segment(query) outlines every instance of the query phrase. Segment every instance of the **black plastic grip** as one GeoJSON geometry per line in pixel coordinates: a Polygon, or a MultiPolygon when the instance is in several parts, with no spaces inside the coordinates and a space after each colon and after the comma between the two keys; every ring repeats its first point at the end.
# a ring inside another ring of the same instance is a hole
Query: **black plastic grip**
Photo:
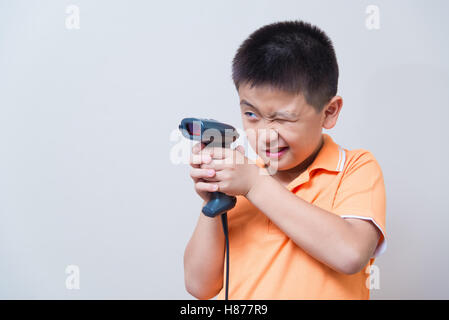
{"type": "Polygon", "coordinates": [[[234,207],[236,203],[236,197],[227,195],[221,192],[213,192],[209,201],[202,209],[203,214],[209,217],[214,217],[218,215],[226,212],[234,207]]]}

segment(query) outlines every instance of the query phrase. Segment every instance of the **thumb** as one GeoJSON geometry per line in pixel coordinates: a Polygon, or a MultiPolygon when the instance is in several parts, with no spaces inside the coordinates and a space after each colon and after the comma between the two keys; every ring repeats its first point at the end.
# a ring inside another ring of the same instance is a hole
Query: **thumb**
{"type": "Polygon", "coordinates": [[[245,150],[243,146],[241,145],[238,146],[234,149],[236,150],[243,154],[244,156],[245,154],[245,150]]]}

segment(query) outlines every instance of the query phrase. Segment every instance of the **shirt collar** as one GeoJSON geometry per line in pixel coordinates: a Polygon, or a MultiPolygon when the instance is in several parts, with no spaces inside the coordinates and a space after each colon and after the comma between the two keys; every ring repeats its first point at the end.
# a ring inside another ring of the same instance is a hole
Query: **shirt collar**
{"type": "Polygon", "coordinates": [[[317,156],[309,167],[308,169],[311,171],[315,169],[325,169],[329,171],[333,171],[338,172],[342,171],[344,162],[345,154],[344,150],[337,144],[333,140],[328,134],[322,134],[324,141],[323,145],[317,156]]]}
{"type": "Polygon", "coordinates": [[[288,184],[287,188],[291,191],[305,182],[309,181],[311,172],[318,169],[322,169],[326,170],[330,172],[342,172],[345,163],[346,157],[344,149],[333,141],[333,139],[327,134],[323,133],[323,145],[316,157],[310,166],[302,173],[288,184]]]}

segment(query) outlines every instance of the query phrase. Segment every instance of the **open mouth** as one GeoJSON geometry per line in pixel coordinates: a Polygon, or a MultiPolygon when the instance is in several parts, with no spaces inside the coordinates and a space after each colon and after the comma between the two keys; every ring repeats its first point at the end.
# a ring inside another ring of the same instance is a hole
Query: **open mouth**
{"type": "Polygon", "coordinates": [[[278,158],[280,157],[288,151],[289,147],[279,147],[281,148],[269,149],[271,150],[266,150],[266,155],[269,157],[274,158],[278,158]]]}

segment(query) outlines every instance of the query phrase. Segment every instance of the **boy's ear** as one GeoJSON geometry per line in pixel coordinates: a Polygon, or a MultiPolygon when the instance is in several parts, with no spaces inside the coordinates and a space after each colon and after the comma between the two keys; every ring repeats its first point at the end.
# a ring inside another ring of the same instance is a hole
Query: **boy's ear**
{"type": "Polygon", "coordinates": [[[338,96],[334,96],[323,109],[323,115],[322,126],[326,129],[330,129],[334,127],[336,123],[343,104],[343,100],[342,97],[338,96]]]}

